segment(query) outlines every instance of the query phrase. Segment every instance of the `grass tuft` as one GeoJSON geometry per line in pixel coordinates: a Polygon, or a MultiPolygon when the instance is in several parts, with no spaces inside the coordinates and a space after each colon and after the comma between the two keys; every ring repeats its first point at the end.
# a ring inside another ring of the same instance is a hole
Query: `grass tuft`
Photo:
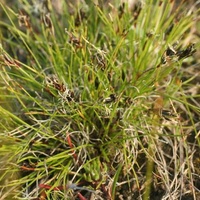
{"type": "Polygon", "coordinates": [[[125,3],[119,7],[113,3],[106,5],[98,5],[91,2],[78,5],[71,10],[69,5],[62,0],[62,9],[58,10],[49,0],[47,4],[37,1],[31,2],[24,0],[10,6],[4,3],[0,3],[3,18],[0,22],[1,31],[0,36],[0,110],[1,114],[0,127],[0,144],[1,164],[0,193],[3,199],[142,199],[179,199],[186,198],[199,199],[199,118],[200,114],[199,103],[198,70],[199,62],[198,55],[199,51],[198,32],[194,30],[198,24],[197,18],[199,11],[195,6],[190,6],[184,1],[177,6],[175,1],[161,0],[147,0],[142,3],[135,4],[131,11],[125,3]]]}

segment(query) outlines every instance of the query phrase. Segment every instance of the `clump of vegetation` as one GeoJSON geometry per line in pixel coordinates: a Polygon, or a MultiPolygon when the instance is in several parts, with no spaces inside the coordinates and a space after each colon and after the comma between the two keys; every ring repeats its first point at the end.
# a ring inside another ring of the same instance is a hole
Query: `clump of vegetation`
{"type": "Polygon", "coordinates": [[[131,12],[125,3],[119,6],[112,4],[102,6],[91,3],[79,5],[72,15],[68,13],[67,4],[63,2],[62,11],[58,12],[52,7],[51,3],[37,3],[26,1],[19,1],[18,10],[9,7],[2,3],[0,4],[4,14],[4,21],[0,21],[1,30],[1,61],[0,81],[1,91],[0,100],[1,124],[0,133],[1,174],[0,185],[2,198],[15,199],[119,199],[197,199],[200,188],[199,175],[199,158],[200,152],[199,127],[199,93],[198,78],[195,72],[188,69],[195,69],[199,65],[195,55],[199,47],[197,35],[192,31],[196,25],[198,11],[194,5],[189,9],[184,9],[186,5],[182,3],[176,8],[173,1],[148,0],[143,4],[135,4],[131,12]]]}

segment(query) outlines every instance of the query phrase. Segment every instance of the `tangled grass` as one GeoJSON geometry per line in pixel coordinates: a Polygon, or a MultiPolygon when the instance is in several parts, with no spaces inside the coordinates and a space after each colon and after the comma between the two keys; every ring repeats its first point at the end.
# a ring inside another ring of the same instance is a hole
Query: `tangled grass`
{"type": "Polygon", "coordinates": [[[1,55],[0,110],[1,114],[0,127],[1,180],[0,178],[1,199],[99,199],[153,199],[165,200],[172,199],[198,199],[200,187],[199,176],[200,149],[199,130],[199,60],[194,56],[199,52],[198,34],[193,31],[198,24],[198,11],[195,5],[186,10],[183,2],[175,10],[174,1],[158,1],[148,0],[143,4],[136,4],[133,11],[129,11],[126,4],[122,4],[119,8],[113,4],[106,7],[91,3],[80,5],[72,16],[67,11],[67,5],[63,2],[63,13],[56,13],[51,5],[32,3],[28,1],[19,1],[19,11],[0,3],[6,20],[0,21],[1,31],[1,55]]]}

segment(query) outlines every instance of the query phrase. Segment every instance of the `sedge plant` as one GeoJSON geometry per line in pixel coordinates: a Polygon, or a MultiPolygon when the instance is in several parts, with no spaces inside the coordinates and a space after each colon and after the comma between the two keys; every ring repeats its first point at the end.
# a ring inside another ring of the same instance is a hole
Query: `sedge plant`
{"type": "Polygon", "coordinates": [[[116,5],[111,3],[105,6],[96,4],[89,1],[74,8],[73,13],[69,12],[67,4],[62,0],[62,9],[58,12],[49,1],[45,4],[37,1],[32,2],[24,0],[18,2],[18,10],[3,3],[0,4],[5,18],[0,21],[1,35],[0,106],[1,119],[0,124],[0,144],[1,164],[0,191],[3,199],[143,199],[178,199],[184,197],[198,199],[199,153],[199,115],[198,92],[188,90],[195,85],[192,81],[196,78],[192,76],[186,79],[183,67],[195,62],[194,54],[199,45],[190,43],[196,38],[191,33],[198,11],[194,5],[191,9],[183,9],[187,6],[183,2],[176,7],[174,1],[147,0],[141,4],[135,4],[134,8],[130,11],[127,4],[116,5]]]}

